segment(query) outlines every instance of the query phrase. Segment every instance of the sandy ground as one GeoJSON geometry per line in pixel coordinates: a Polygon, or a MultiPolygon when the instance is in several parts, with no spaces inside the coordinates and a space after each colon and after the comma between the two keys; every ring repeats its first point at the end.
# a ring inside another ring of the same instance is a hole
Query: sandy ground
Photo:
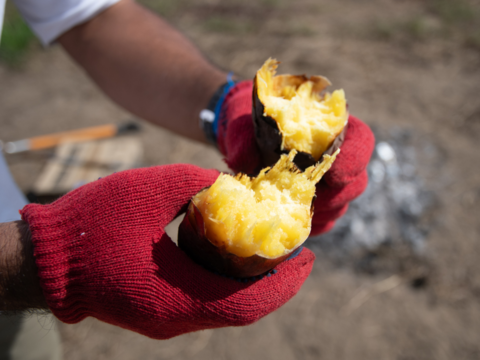
{"type": "MultiPolygon", "coordinates": [[[[90,319],[75,325],[52,324],[59,327],[63,338],[65,359],[347,359],[480,359],[480,224],[479,220],[480,180],[478,142],[480,131],[480,51],[463,44],[456,35],[441,35],[439,17],[426,10],[426,2],[374,0],[370,1],[303,1],[227,2],[204,0],[160,7],[174,24],[187,33],[214,62],[249,79],[270,55],[281,60],[283,72],[327,75],[336,88],[346,89],[351,112],[369,124],[385,130],[395,127],[414,131],[435,145],[441,153],[441,161],[436,163],[425,161],[419,171],[427,185],[438,197],[435,226],[431,229],[424,255],[413,262],[424,269],[425,286],[413,288],[407,271],[399,271],[412,264],[410,257],[392,256],[401,266],[385,266],[372,274],[359,273],[350,265],[337,266],[320,253],[311,275],[297,296],[281,309],[249,327],[220,329],[189,334],[166,341],[157,341],[90,319]],[[403,25],[421,18],[425,32],[411,31],[403,25]]],[[[13,71],[0,66],[0,88],[1,140],[9,140],[108,122],[121,122],[132,117],[110,102],[65,55],[60,48],[54,47],[34,54],[22,70],[13,71]]],[[[145,146],[145,164],[152,165],[183,162],[226,170],[220,155],[212,149],[188,141],[145,123],[139,136],[145,146]]],[[[48,152],[7,157],[13,173],[22,190],[27,191],[44,164],[48,152]]]]}

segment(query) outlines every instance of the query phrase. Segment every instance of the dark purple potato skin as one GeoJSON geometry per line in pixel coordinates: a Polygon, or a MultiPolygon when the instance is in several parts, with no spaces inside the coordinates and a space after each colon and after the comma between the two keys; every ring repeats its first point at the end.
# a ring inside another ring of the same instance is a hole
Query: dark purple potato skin
{"type": "Polygon", "coordinates": [[[290,252],[276,259],[269,259],[256,255],[244,258],[235,255],[230,253],[223,247],[218,247],[208,240],[205,234],[205,224],[202,215],[192,200],[188,207],[187,212],[182,222],[179,227],[178,236],[178,246],[194,261],[198,264],[210,270],[227,276],[231,276],[237,278],[248,278],[264,274],[272,269],[290,256],[290,252]]]}
{"type": "MultiPolygon", "coordinates": [[[[259,99],[257,89],[255,77],[252,98],[252,115],[255,131],[255,137],[261,153],[264,166],[273,166],[278,160],[281,154],[288,154],[291,149],[281,149],[282,139],[282,135],[275,120],[269,116],[264,116],[264,106],[259,99]]],[[[307,168],[323,160],[323,156],[317,162],[310,153],[299,151],[295,157],[294,162],[298,168],[303,171],[307,168]]],[[[347,126],[345,126],[341,133],[337,137],[332,144],[324,153],[330,155],[334,153],[343,143],[346,133],[347,126]]]]}

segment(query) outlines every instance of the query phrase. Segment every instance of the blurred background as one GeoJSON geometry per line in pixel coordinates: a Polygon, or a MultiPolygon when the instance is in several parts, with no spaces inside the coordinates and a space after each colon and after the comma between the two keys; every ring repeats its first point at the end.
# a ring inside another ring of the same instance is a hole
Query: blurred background
{"type": "MultiPolygon", "coordinates": [[[[325,75],[335,87],[345,89],[351,113],[372,126],[378,143],[369,168],[370,184],[364,195],[352,204],[349,211],[331,233],[306,241],[318,256],[313,272],[297,296],[282,308],[252,326],[203,331],[159,342],[91,319],[72,325],[46,322],[43,326],[60,328],[65,359],[344,359],[480,359],[480,152],[477,147],[480,133],[480,6],[479,0],[231,0],[142,0],[143,4],[156,11],[191,38],[213,63],[249,79],[269,56],[281,60],[280,73],[325,75]]],[[[133,117],[107,99],[57,45],[43,50],[8,1],[0,49],[0,140],[11,141],[39,135],[109,123],[122,124],[133,117]]],[[[142,146],[135,166],[187,163],[228,171],[218,152],[204,145],[195,144],[137,119],[142,131],[128,136],[142,146]]],[[[55,154],[55,149],[6,155],[17,184],[29,194],[55,154]]],[[[169,230],[174,238],[175,224],[169,230]]]]}

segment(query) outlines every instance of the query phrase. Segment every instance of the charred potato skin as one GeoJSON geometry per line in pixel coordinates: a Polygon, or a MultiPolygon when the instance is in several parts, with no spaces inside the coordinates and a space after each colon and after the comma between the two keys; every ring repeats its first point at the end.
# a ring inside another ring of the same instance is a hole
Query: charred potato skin
{"type": "MultiPolygon", "coordinates": [[[[258,96],[257,81],[256,75],[253,82],[252,105],[252,118],[254,125],[256,142],[260,150],[262,159],[264,166],[273,166],[278,160],[281,154],[288,154],[291,149],[281,149],[282,139],[282,134],[276,121],[271,116],[264,116],[265,110],[264,106],[258,96]]],[[[304,171],[307,168],[323,160],[323,156],[316,162],[311,154],[297,150],[298,152],[294,159],[294,162],[300,170],[304,171]]],[[[347,130],[347,124],[336,138],[331,145],[323,154],[332,155],[343,144],[347,130]]],[[[301,75],[296,76],[290,75],[278,75],[283,78],[289,77],[288,82],[291,84],[300,84],[308,80],[307,76],[301,75]]],[[[323,77],[311,77],[310,80],[315,80],[321,83],[317,90],[321,91],[324,88],[329,85],[329,82],[323,82],[323,77]]],[[[284,83],[286,79],[278,81],[284,83]]]]}
{"type": "Polygon", "coordinates": [[[281,256],[274,259],[270,259],[255,255],[243,258],[228,252],[224,246],[214,244],[206,237],[205,225],[202,214],[192,200],[188,207],[187,212],[182,222],[179,227],[178,236],[178,245],[193,261],[207,269],[228,276],[239,278],[248,278],[264,274],[288,258],[296,248],[281,256]]]}

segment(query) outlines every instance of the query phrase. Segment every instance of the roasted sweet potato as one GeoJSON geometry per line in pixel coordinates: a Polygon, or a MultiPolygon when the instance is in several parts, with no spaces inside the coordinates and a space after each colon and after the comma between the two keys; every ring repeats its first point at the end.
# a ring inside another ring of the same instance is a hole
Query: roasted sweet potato
{"type": "Polygon", "coordinates": [[[331,156],[326,155],[322,163],[309,167],[303,172],[292,162],[297,152],[293,150],[289,155],[283,155],[273,168],[264,168],[255,179],[241,173],[235,176],[222,173],[212,186],[201,191],[192,199],[184,219],[179,228],[178,244],[194,260],[205,267],[226,275],[238,277],[250,277],[265,273],[284,260],[307,239],[310,232],[316,184],[333,163],[338,151],[331,156]]]}
{"type": "Polygon", "coordinates": [[[270,166],[276,163],[282,153],[287,153],[291,150],[298,150],[294,161],[297,166],[303,170],[319,161],[324,154],[331,154],[337,150],[343,142],[348,118],[347,104],[343,90],[335,90],[332,94],[324,91],[331,84],[329,80],[321,76],[312,76],[308,78],[304,75],[275,75],[279,62],[274,59],[268,59],[257,72],[254,81],[252,112],[255,129],[256,140],[262,154],[264,164],[270,166]]]}

